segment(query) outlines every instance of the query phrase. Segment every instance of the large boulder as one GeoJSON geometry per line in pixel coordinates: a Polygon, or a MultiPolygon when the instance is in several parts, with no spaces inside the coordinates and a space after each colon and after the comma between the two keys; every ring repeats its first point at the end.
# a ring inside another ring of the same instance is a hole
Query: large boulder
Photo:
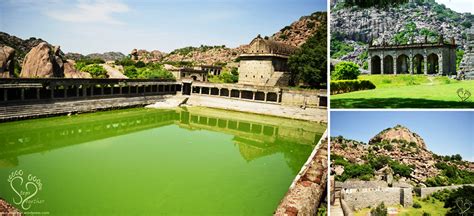
{"type": "Polygon", "coordinates": [[[31,49],[31,50],[26,56],[23,65],[20,77],[25,78],[48,78],[55,77],[78,78],[87,78],[91,76],[87,73],[81,72],[75,70],[73,61],[68,61],[64,55],[61,51],[59,46],[54,47],[45,42],[43,42],[31,49]]]}
{"type": "Polygon", "coordinates": [[[0,77],[3,78],[8,78],[13,76],[14,70],[14,60],[15,50],[12,48],[8,46],[1,46],[0,44],[0,77]]]}
{"type": "Polygon", "coordinates": [[[29,53],[25,56],[20,77],[25,78],[47,78],[55,76],[53,63],[55,63],[53,53],[50,45],[45,42],[42,42],[36,46],[31,49],[29,53]]]}

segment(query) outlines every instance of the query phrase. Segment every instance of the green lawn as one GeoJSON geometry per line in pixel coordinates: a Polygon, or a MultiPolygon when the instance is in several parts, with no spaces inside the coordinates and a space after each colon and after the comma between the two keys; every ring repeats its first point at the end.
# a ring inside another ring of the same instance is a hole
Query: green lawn
{"type": "Polygon", "coordinates": [[[343,94],[331,95],[331,108],[474,108],[474,80],[468,81],[458,81],[450,79],[446,77],[437,77],[421,75],[363,75],[358,78],[368,80],[376,85],[376,89],[352,92],[343,94]],[[471,92],[472,96],[467,101],[462,102],[457,93],[458,88],[464,88],[471,92]]]}
{"type": "MultiPolygon", "coordinates": [[[[436,199],[432,198],[428,199],[430,200],[422,201],[419,197],[415,197],[414,196],[413,201],[418,203],[421,204],[421,208],[413,208],[412,206],[405,208],[402,205],[392,206],[389,207],[396,208],[400,216],[419,216],[423,215],[423,212],[429,213],[432,216],[437,216],[446,215],[446,214],[449,209],[445,208],[444,207],[444,203],[436,199]]],[[[360,209],[362,210],[355,212],[354,216],[365,216],[369,215],[370,209],[371,208],[360,209]]]]}

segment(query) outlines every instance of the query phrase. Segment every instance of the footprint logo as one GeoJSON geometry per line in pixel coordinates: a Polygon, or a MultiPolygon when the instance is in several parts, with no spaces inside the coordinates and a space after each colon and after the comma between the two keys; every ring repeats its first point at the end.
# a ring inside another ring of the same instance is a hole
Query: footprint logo
{"type": "Polygon", "coordinates": [[[38,192],[42,190],[42,184],[40,179],[30,174],[28,176],[24,176],[23,170],[16,170],[9,175],[8,181],[11,187],[15,194],[15,196],[13,199],[13,203],[20,205],[23,210],[27,210],[31,208],[32,204],[31,200],[38,194],[38,192]]]}

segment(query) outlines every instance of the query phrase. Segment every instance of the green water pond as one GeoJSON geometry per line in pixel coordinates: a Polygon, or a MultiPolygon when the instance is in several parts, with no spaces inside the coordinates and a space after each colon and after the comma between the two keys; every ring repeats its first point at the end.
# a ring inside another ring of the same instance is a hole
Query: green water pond
{"type": "Polygon", "coordinates": [[[45,213],[52,215],[271,215],[279,203],[326,128],[325,124],[204,108],[165,110],[136,108],[130,109],[0,123],[0,196],[23,212],[32,214],[45,213]]]}

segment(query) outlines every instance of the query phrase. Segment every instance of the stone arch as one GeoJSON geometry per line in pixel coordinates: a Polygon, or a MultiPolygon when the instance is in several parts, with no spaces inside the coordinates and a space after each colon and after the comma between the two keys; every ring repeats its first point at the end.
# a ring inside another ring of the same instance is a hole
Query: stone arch
{"type": "Polygon", "coordinates": [[[397,74],[405,74],[409,73],[409,59],[407,55],[403,54],[402,54],[397,57],[397,67],[396,65],[397,70],[397,74]]]}
{"type": "Polygon", "coordinates": [[[378,56],[376,55],[371,58],[371,74],[381,74],[381,58],[378,56]]]}
{"type": "Polygon", "coordinates": [[[389,55],[388,55],[384,57],[383,62],[383,68],[384,74],[394,74],[394,64],[393,57],[389,55]]]}
{"type": "Polygon", "coordinates": [[[439,67],[438,62],[439,58],[437,54],[433,53],[431,53],[427,58],[428,74],[437,74],[439,71],[439,67]]]}
{"type": "Polygon", "coordinates": [[[412,61],[413,67],[413,74],[424,74],[424,64],[425,64],[423,55],[419,54],[417,54],[413,57],[412,61]]]}

